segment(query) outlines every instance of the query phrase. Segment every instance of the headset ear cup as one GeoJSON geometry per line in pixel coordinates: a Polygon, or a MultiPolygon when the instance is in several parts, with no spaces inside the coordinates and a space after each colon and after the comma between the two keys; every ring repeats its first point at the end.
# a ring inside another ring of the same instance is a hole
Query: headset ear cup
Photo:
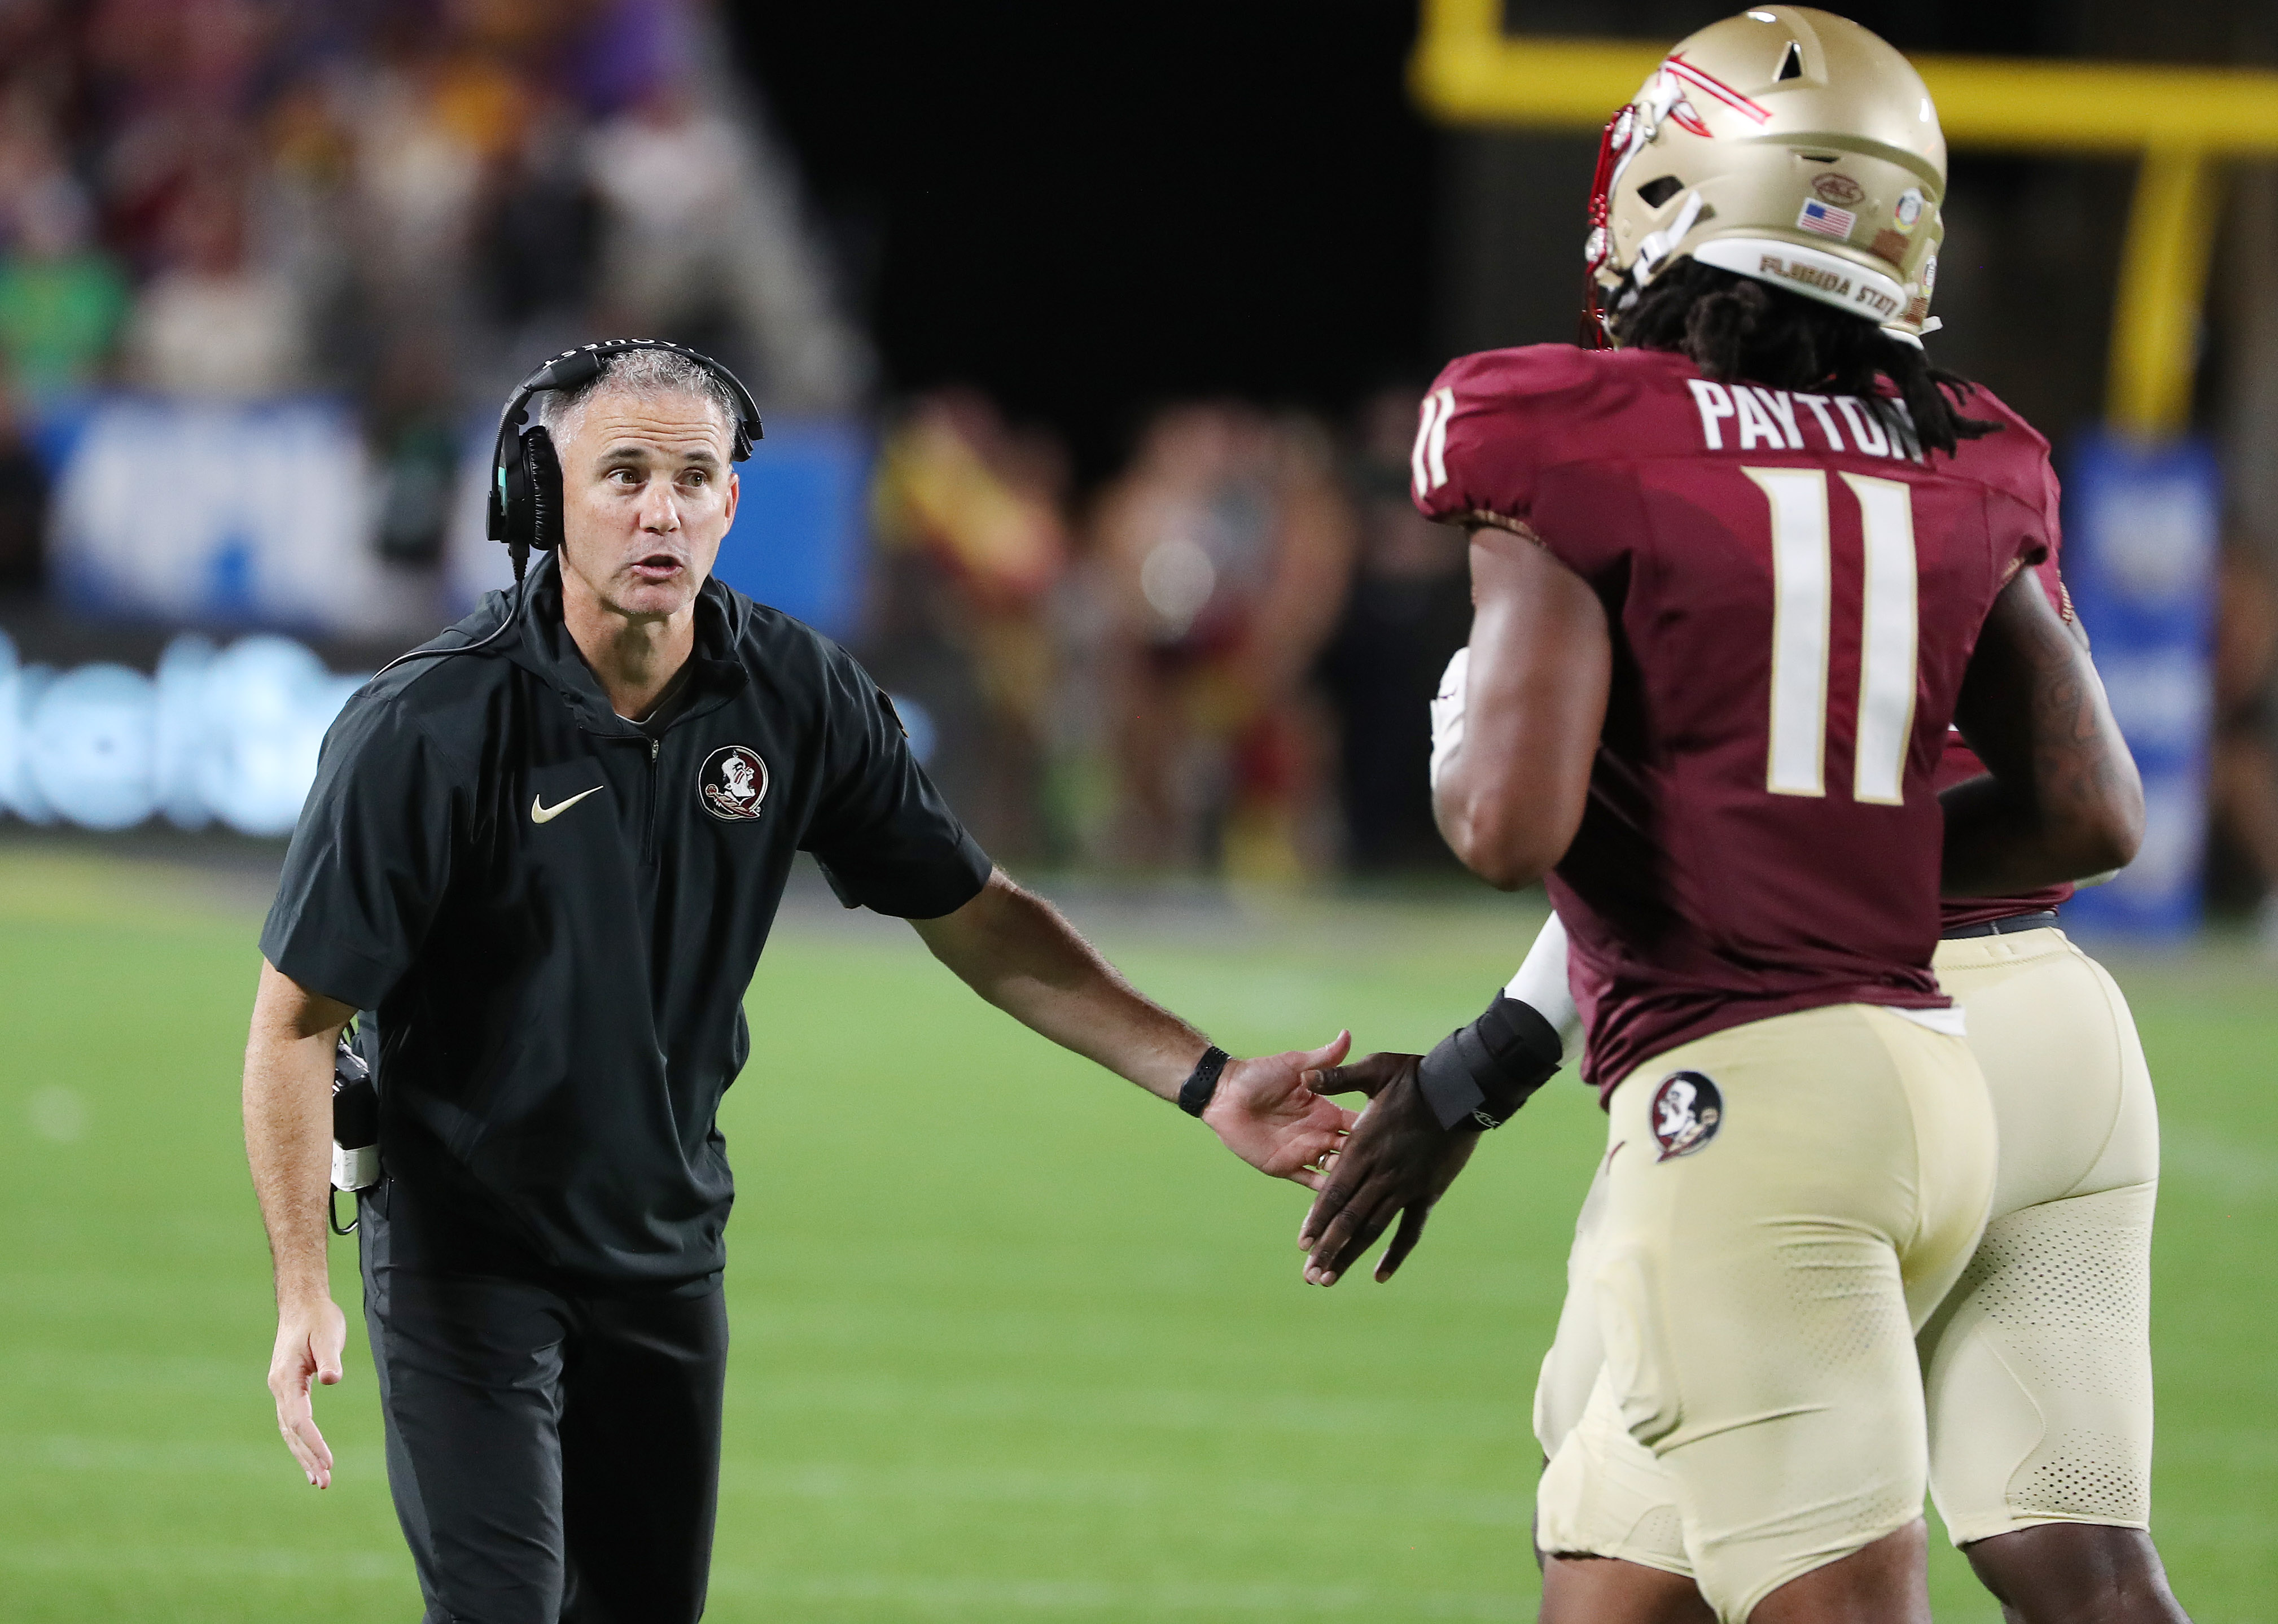
{"type": "Polygon", "coordinates": [[[523,436],[521,463],[530,517],[527,533],[529,545],[537,551],[553,551],[562,544],[562,475],[558,456],[546,427],[533,427],[523,436]]]}
{"type": "Polygon", "coordinates": [[[501,522],[497,539],[510,548],[526,552],[529,547],[532,506],[526,458],[516,438],[509,449],[502,450],[498,472],[501,522]]]}

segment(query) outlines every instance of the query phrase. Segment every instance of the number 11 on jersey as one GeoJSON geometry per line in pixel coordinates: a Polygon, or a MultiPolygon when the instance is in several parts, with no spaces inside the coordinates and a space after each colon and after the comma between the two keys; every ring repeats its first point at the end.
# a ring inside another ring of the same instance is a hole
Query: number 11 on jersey
{"type": "MultiPolygon", "coordinates": [[[[1819,469],[1743,468],[1769,500],[1774,577],[1774,603],[1767,775],[1767,790],[1778,794],[1823,796],[1831,624],[1831,555],[1827,474],[1819,469]]],[[[1916,692],[1917,580],[1911,487],[1900,481],[1844,472],[1841,477],[1859,507],[1863,546],[1861,674],[1856,702],[1853,797],[1860,802],[1900,804],[1916,692]]]]}

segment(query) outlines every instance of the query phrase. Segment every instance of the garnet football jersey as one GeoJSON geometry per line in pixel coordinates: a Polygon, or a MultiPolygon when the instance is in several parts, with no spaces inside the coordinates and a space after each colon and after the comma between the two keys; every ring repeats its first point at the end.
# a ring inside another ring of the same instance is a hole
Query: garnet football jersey
{"type": "Polygon", "coordinates": [[[1803,1008],[1853,1001],[1924,1009],[1947,1006],[1929,965],[1939,934],[1940,818],[1934,782],[1964,669],[1991,603],[2018,567],[2045,559],[2055,537],[2055,489],[2044,439],[1985,392],[1968,409],[2001,423],[2000,432],[1923,462],[1890,407],[1707,379],[1680,354],[1542,346],[1473,355],[1450,364],[1427,397],[1412,464],[1418,505],[1434,520],[1523,530],[1592,586],[1604,608],[1615,653],[1609,702],[1581,828],[1548,883],[1571,937],[1573,988],[1588,1029],[1586,1076],[1606,1090],[1653,1054],[1716,1030],[1803,1008]]]}

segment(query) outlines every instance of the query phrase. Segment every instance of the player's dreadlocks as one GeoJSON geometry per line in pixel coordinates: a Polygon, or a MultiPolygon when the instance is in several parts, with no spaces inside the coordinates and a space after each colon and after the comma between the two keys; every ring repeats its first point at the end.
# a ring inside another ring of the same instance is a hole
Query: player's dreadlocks
{"type": "Polygon", "coordinates": [[[1670,267],[1612,319],[1613,334],[1624,346],[1682,352],[1713,379],[1742,379],[1777,388],[1854,395],[1874,402],[1878,374],[1897,387],[1922,447],[1953,455],[1960,442],[1997,431],[1999,424],[1961,415],[1959,406],[1977,386],[1931,364],[1920,349],[1895,339],[1868,321],[1687,257],[1670,267]]]}

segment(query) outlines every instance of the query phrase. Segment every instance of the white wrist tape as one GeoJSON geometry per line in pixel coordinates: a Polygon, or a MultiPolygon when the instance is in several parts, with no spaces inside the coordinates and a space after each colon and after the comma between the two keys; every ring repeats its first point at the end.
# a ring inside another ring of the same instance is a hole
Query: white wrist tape
{"type": "Polygon", "coordinates": [[[1557,1031],[1564,1056],[1571,1056],[1579,1049],[1582,1034],[1580,1018],[1570,988],[1568,938],[1560,916],[1552,913],[1522,964],[1505,988],[1506,996],[1532,1006],[1557,1031]]]}
{"type": "Polygon", "coordinates": [[[1443,673],[1436,693],[1431,703],[1432,746],[1429,767],[1429,780],[1435,788],[1445,766],[1461,747],[1464,734],[1469,650],[1467,646],[1455,652],[1443,673]]]}

